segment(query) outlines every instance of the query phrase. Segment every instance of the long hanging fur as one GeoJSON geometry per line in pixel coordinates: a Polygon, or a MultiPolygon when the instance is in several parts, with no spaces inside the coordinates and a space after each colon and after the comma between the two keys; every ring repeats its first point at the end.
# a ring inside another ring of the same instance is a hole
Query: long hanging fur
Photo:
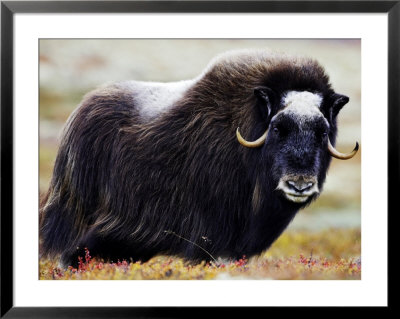
{"type": "MultiPolygon", "coordinates": [[[[279,55],[264,51],[247,51],[223,56],[217,59],[196,79],[173,105],[156,116],[146,119],[141,116],[135,94],[126,83],[119,83],[90,92],[70,117],[64,129],[49,190],[40,212],[41,254],[50,256],[61,255],[61,260],[67,264],[73,263],[83,247],[88,247],[92,255],[114,260],[125,258],[144,261],[156,254],[173,254],[196,260],[210,258],[203,250],[173,234],[177,234],[199,245],[215,256],[236,257],[257,254],[269,247],[291,221],[300,206],[281,199],[274,191],[275,187],[271,181],[271,167],[267,166],[271,156],[265,149],[247,149],[236,141],[235,130],[240,126],[242,134],[250,139],[258,138],[267,127],[255,106],[254,87],[267,86],[279,95],[289,90],[318,92],[327,98],[333,93],[327,76],[321,66],[311,59],[279,55]]],[[[323,180],[330,161],[327,157],[321,165],[323,180]]],[[[336,134],[336,121],[331,119],[331,140],[336,134]]]]}

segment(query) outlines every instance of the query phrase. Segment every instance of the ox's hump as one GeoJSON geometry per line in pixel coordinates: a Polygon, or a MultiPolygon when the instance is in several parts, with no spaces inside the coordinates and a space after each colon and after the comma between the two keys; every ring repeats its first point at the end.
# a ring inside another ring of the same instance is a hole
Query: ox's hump
{"type": "Polygon", "coordinates": [[[188,80],[184,81],[163,83],[161,82],[151,82],[129,81],[118,84],[124,87],[124,90],[128,91],[132,97],[136,109],[143,120],[150,120],[169,110],[175,105],[177,101],[183,97],[185,93],[193,84],[194,80],[188,80]]]}

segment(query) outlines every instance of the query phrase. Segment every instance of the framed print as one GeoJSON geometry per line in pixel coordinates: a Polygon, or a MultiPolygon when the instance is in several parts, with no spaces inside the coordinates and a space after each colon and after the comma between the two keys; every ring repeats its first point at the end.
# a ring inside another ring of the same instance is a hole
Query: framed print
{"type": "Polygon", "coordinates": [[[25,2],[3,1],[1,5],[1,155],[1,315],[6,317],[53,316],[57,315],[86,317],[179,316],[195,307],[206,313],[210,307],[251,307],[266,312],[277,306],[389,306],[388,238],[389,212],[396,210],[395,193],[398,180],[399,28],[400,4],[396,1],[313,1],[303,2],[269,1],[107,1],[25,2]]]}

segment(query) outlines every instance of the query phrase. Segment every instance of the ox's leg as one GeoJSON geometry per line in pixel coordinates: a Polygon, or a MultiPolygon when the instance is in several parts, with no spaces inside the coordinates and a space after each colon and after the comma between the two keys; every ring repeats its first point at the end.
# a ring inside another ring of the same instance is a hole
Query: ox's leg
{"type": "Polygon", "coordinates": [[[145,249],[143,249],[143,245],[136,243],[128,243],[125,241],[116,240],[109,237],[104,237],[97,235],[90,235],[80,242],[80,244],[73,250],[62,255],[61,262],[64,267],[72,266],[75,268],[79,268],[79,256],[84,263],[85,261],[86,248],[87,249],[91,257],[99,261],[112,262],[111,263],[125,260],[129,262],[134,262],[138,261],[145,262],[155,255],[156,251],[145,249]]]}

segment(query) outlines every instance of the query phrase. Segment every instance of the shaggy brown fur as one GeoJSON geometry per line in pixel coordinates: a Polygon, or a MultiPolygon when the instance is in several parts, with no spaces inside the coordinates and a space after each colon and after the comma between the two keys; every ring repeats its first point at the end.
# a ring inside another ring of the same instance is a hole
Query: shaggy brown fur
{"type": "MultiPolygon", "coordinates": [[[[323,68],[314,60],[274,54],[263,51],[247,51],[223,56],[215,60],[172,107],[152,119],[144,120],[139,113],[135,93],[127,89],[126,83],[119,83],[95,90],[86,96],[66,124],[56,161],[50,188],[41,211],[40,231],[43,241],[42,253],[46,255],[60,254],[65,265],[73,263],[83,247],[88,247],[93,255],[113,260],[127,258],[145,260],[158,253],[181,255],[190,259],[210,258],[198,247],[170,234],[173,232],[202,246],[215,256],[234,257],[258,253],[267,248],[279,235],[302,206],[285,200],[275,192],[276,182],[272,170],[275,155],[268,152],[268,142],[258,150],[242,147],[236,139],[235,130],[240,127],[242,134],[250,140],[258,138],[266,129],[272,116],[281,108],[280,97],[289,90],[319,92],[325,100],[321,109],[331,125],[330,138],[334,144],[336,132],[336,114],[333,110],[334,94],[323,68]],[[254,94],[254,89],[261,86],[270,88],[275,94],[271,98],[271,113],[269,117],[254,94]]],[[[323,151],[318,169],[319,183],[323,183],[330,159],[323,151]]]]}

